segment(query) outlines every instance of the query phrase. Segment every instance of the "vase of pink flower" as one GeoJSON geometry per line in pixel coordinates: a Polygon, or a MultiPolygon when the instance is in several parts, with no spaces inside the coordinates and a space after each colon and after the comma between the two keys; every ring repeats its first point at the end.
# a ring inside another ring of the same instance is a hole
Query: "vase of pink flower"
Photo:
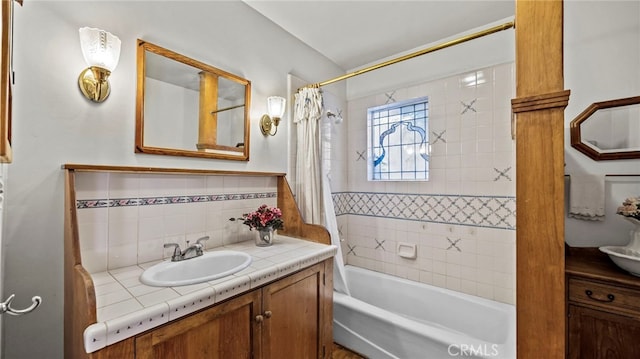
{"type": "Polygon", "coordinates": [[[616,213],[623,216],[627,220],[635,225],[635,227],[630,233],[630,240],[626,247],[633,248],[636,250],[640,250],[640,197],[631,197],[623,200],[622,206],[618,207],[616,213]]]}
{"type": "Polygon", "coordinates": [[[276,207],[271,207],[265,204],[263,204],[255,211],[243,215],[243,223],[249,226],[250,230],[256,230],[255,244],[258,246],[269,246],[273,244],[274,232],[275,230],[283,228],[284,223],[282,219],[282,213],[280,209],[276,207]]]}

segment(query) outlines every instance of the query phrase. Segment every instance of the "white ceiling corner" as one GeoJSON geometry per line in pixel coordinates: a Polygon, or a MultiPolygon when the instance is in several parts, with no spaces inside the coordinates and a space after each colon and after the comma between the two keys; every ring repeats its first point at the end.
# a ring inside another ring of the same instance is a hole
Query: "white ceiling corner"
{"type": "Polygon", "coordinates": [[[514,15],[516,1],[510,0],[483,1],[479,0],[442,0],[438,1],[426,0],[401,1],[381,0],[374,1],[360,0],[343,1],[325,0],[271,1],[243,0],[247,4],[294,36],[331,60],[346,71],[351,71],[378,60],[424,46],[469,30],[483,26],[514,15]]]}

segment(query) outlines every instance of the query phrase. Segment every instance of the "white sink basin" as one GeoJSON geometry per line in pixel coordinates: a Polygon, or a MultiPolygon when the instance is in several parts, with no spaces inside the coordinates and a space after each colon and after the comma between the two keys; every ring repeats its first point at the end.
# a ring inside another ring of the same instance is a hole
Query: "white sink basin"
{"type": "Polygon", "coordinates": [[[140,281],[146,285],[167,287],[194,284],[218,279],[233,274],[247,267],[251,264],[252,260],[251,256],[243,252],[227,250],[207,252],[201,256],[181,261],[173,262],[168,260],[157,264],[145,270],[140,277],[140,281]]]}
{"type": "Polygon", "coordinates": [[[635,248],[631,248],[626,246],[622,247],[616,246],[605,246],[603,247],[599,247],[600,251],[601,251],[609,255],[610,259],[618,266],[623,269],[627,271],[631,274],[636,276],[640,276],[640,251],[635,250],[635,248]]]}

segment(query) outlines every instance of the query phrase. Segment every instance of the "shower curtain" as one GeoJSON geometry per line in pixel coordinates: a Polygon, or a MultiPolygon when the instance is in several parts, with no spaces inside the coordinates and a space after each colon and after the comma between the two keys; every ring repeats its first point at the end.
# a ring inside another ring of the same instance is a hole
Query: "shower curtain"
{"type": "Polygon", "coordinates": [[[295,96],[294,119],[297,129],[296,182],[294,188],[295,197],[304,220],[308,223],[324,225],[330,233],[332,244],[337,246],[338,252],[334,259],[334,289],[345,294],[349,294],[345,279],[344,266],[337,223],[331,195],[330,185],[328,175],[321,165],[321,139],[319,122],[323,114],[323,101],[320,89],[316,88],[301,88],[295,96]]]}

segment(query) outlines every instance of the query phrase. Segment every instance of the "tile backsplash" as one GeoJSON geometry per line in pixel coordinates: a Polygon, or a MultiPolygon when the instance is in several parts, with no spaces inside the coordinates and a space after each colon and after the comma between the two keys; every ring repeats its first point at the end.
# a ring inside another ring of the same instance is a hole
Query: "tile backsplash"
{"type": "Polygon", "coordinates": [[[207,249],[253,238],[253,233],[240,221],[230,221],[256,209],[261,204],[276,205],[277,177],[267,177],[207,175],[184,175],[93,172],[79,172],[76,177],[76,201],[81,254],[85,268],[91,273],[95,273],[166,258],[171,255],[172,249],[164,249],[163,244],[173,242],[184,248],[187,241],[193,242],[204,235],[211,238],[204,243],[207,249]]]}

